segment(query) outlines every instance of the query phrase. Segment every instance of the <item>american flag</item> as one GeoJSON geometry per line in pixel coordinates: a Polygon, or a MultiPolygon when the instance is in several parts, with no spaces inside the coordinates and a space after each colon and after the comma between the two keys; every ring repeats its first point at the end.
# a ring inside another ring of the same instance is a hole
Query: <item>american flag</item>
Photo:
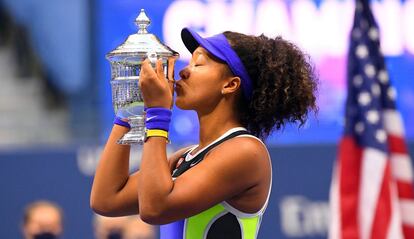
{"type": "Polygon", "coordinates": [[[379,30],[369,6],[368,0],[357,0],[355,9],[354,24],[350,35],[351,39],[348,58],[348,73],[347,77],[348,93],[346,104],[345,131],[339,145],[338,159],[334,168],[330,197],[331,209],[331,224],[329,238],[334,239],[397,239],[401,238],[414,239],[414,204],[413,175],[411,162],[404,139],[404,131],[401,117],[396,108],[396,90],[392,86],[385,65],[384,59],[380,51],[379,30]]]}

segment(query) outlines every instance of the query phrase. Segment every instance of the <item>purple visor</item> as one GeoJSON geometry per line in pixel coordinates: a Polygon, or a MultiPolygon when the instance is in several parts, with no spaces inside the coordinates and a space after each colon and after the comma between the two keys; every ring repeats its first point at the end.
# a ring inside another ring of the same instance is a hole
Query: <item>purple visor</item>
{"type": "Polygon", "coordinates": [[[253,90],[252,82],[243,64],[240,59],[236,53],[231,47],[224,34],[219,34],[209,37],[204,38],[202,37],[194,31],[188,28],[183,28],[181,32],[181,37],[184,44],[189,51],[193,53],[196,48],[200,46],[207,50],[211,54],[215,57],[227,64],[234,75],[240,77],[241,81],[241,85],[245,98],[249,100],[251,98],[253,90]]]}

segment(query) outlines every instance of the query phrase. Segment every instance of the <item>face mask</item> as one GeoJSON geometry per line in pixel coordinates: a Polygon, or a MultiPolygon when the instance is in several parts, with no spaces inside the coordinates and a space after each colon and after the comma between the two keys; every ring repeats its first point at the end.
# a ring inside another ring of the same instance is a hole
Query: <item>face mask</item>
{"type": "Polygon", "coordinates": [[[107,239],[122,239],[122,234],[119,232],[110,232],[112,233],[108,234],[107,239]]]}
{"type": "Polygon", "coordinates": [[[34,235],[33,239],[57,239],[58,237],[57,235],[47,232],[46,233],[42,233],[34,235]]]}

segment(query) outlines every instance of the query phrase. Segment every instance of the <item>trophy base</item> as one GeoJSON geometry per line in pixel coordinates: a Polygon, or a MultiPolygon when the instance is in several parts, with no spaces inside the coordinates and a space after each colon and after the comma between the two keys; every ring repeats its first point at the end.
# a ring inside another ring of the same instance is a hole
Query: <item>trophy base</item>
{"type": "Polygon", "coordinates": [[[123,136],[122,138],[117,141],[118,144],[123,145],[129,145],[140,144],[140,145],[144,144],[145,140],[145,115],[137,115],[139,116],[134,116],[128,117],[128,121],[131,127],[130,131],[123,136]]]}
{"type": "Polygon", "coordinates": [[[122,138],[117,141],[117,144],[124,145],[133,145],[137,144],[142,145],[144,144],[144,137],[140,137],[135,135],[131,135],[125,134],[122,138]]]}

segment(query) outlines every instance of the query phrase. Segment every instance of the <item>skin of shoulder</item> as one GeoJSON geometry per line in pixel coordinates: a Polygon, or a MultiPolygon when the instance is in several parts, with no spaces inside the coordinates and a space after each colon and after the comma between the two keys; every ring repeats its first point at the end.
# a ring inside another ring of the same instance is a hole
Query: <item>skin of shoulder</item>
{"type": "Polygon", "coordinates": [[[190,217],[199,213],[221,202],[237,197],[240,200],[234,204],[241,205],[244,212],[257,212],[263,205],[266,199],[268,190],[270,171],[267,150],[258,140],[246,137],[234,138],[222,143],[207,154],[202,162],[198,164],[181,175],[175,180],[173,189],[160,207],[165,208],[156,218],[152,218],[151,224],[162,224],[190,217]],[[247,200],[242,195],[252,189],[257,191],[254,195],[247,200]]]}
{"type": "Polygon", "coordinates": [[[258,140],[251,137],[237,137],[227,142],[223,143],[222,147],[212,151],[206,160],[216,161],[216,163],[221,163],[214,158],[227,158],[222,160],[228,168],[225,170],[230,170],[231,174],[228,174],[225,180],[229,180],[233,183],[228,187],[239,188],[239,191],[232,197],[225,200],[231,205],[241,211],[248,213],[254,213],[261,209],[267,199],[271,178],[271,167],[269,155],[266,147],[258,140]],[[225,157],[230,154],[232,157],[225,157]]]}

